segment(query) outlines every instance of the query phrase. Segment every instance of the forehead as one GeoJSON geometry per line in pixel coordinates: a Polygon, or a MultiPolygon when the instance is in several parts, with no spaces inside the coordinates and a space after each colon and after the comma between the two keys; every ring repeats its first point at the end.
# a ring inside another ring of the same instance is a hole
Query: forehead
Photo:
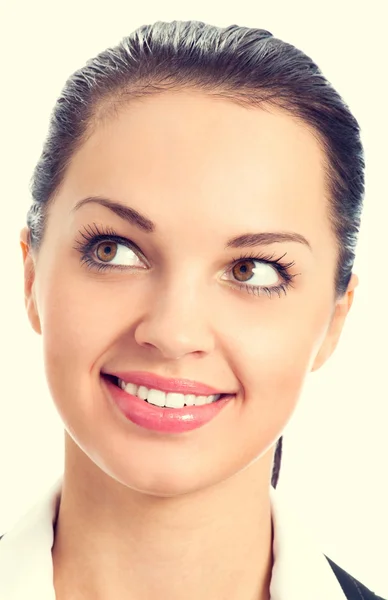
{"type": "Polygon", "coordinates": [[[83,196],[100,194],[123,201],[139,209],[144,206],[153,218],[166,218],[166,207],[173,204],[175,210],[198,218],[217,216],[221,207],[236,217],[242,211],[261,216],[261,227],[288,226],[291,217],[293,226],[303,225],[306,220],[321,221],[326,215],[325,188],[325,155],[315,133],[305,124],[280,109],[270,108],[247,108],[230,101],[191,91],[166,93],[132,101],[120,109],[115,116],[97,124],[93,132],[73,157],[65,181],[72,190],[75,201],[83,196]]]}

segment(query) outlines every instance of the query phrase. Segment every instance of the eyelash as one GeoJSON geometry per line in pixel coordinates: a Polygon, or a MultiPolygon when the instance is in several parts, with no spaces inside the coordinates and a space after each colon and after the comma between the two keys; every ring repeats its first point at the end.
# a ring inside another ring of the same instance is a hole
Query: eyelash
{"type": "MultiPolygon", "coordinates": [[[[132,243],[126,238],[119,235],[111,228],[100,229],[98,225],[93,222],[93,226],[89,225],[83,227],[84,231],[79,232],[83,240],[77,240],[74,249],[81,253],[81,262],[89,269],[101,272],[110,269],[126,270],[128,267],[97,262],[92,256],[92,252],[97,245],[103,242],[110,241],[124,245],[138,254],[139,250],[136,245],[132,243]]],[[[284,282],[276,286],[269,287],[265,286],[255,286],[242,283],[234,282],[233,286],[255,295],[259,295],[262,292],[266,293],[268,297],[272,297],[273,292],[279,295],[283,291],[286,296],[289,287],[293,287],[292,281],[298,274],[291,274],[290,269],[295,263],[294,261],[286,263],[280,261],[286,253],[276,259],[271,256],[254,253],[247,253],[231,259],[232,263],[228,270],[229,273],[237,264],[246,260],[252,260],[264,263],[274,267],[284,282]]]]}

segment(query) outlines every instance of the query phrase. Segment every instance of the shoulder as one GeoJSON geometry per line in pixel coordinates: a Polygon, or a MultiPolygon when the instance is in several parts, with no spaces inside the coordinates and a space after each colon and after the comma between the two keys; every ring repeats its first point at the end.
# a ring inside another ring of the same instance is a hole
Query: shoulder
{"type": "Polygon", "coordinates": [[[379,596],[378,596],[361,583],[326,556],[326,557],[340,584],[347,599],[362,600],[387,600],[379,596]]]}

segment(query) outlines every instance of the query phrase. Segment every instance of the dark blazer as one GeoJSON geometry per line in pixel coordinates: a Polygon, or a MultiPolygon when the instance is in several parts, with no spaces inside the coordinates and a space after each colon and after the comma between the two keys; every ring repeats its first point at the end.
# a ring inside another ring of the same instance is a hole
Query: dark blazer
{"type": "MultiPolygon", "coordinates": [[[[388,600],[376,595],[348,573],[326,556],[327,559],[337,578],[346,597],[350,600],[388,600]]],[[[0,538],[0,539],[6,534],[3,534],[0,538]]],[[[318,581],[316,585],[319,585],[318,581]]]]}
{"type": "Polygon", "coordinates": [[[326,556],[326,557],[336,576],[341,586],[346,598],[353,600],[387,600],[375,594],[361,583],[326,556]]]}

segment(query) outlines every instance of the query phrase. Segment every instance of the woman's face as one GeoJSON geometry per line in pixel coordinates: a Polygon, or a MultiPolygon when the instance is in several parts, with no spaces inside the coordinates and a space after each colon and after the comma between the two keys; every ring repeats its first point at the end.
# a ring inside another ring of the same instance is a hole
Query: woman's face
{"type": "Polygon", "coordinates": [[[55,404],[73,441],[102,471],[129,487],[152,494],[172,495],[200,489],[228,478],[256,460],[269,477],[274,445],[295,409],[307,373],[323,364],[334,348],[351,302],[354,276],[348,293],[334,311],[334,277],[337,257],[336,242],[328,220],[328,202],[324,179],[324,154],[310,129],[279,110],[247,109],[227,101],[192,92],[171,93],[132,102],[114,117],[101,123],[73,157],[63,184],[49,211],[48,226],[37,258],[25,253],[26,292],[29,317],[35,330],[43,335],[47,379],[55,404]],[[236,395],[207,425],[184,433],[161,433],[146,429],[126,419],[114,410],[102,372],[144,371],[167,377],[195,380],[236,395]],[[146,231],[96,201],[75,207],[82,199],[99,196],[135,210],[154,223],[154,231],[146,231]],[[132,250],[125,245],[95,246],[83,261],[79,248],[89,233],[109,231],[129,241],[132,250]],[[256,238],[248,247],[226,247],[230,238],[271,232],[265,240],[256,238]],[[294,234],[295,240],[276,239],[278,233],[294,234]],[[261,259],[280,261],[286,271],[261,259]],[[293,284],[287,287],[287,273],[293,284]]]}

